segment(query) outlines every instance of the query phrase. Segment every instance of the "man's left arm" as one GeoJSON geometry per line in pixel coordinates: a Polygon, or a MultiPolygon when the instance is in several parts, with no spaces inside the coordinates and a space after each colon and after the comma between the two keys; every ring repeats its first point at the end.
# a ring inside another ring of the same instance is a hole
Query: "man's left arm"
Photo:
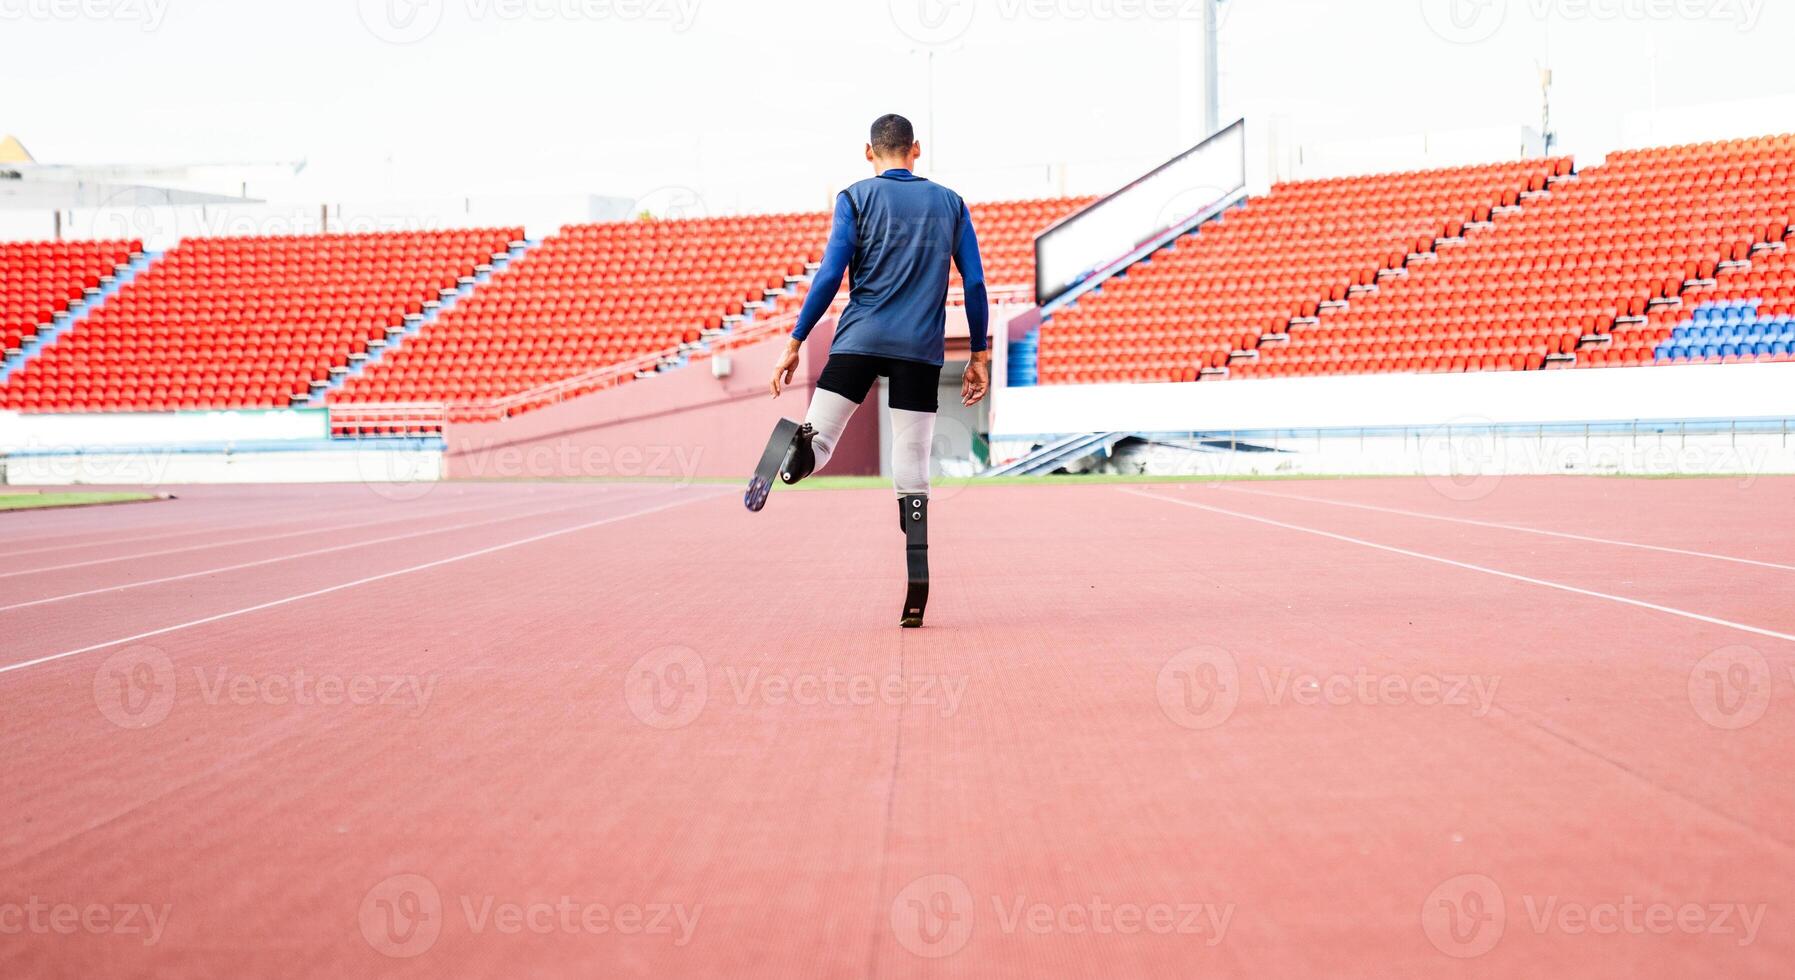
{"type": "Polygon", "coordinates": [[[989,311],[988,296],[977,237],[969,210],[962,201],[961,233],[953,257],[964,283],[964,306],[969,328],[971,356],[963,381],[962,390],[963,404],[969,407],[981,401],[988,391],[990,354],[989,345],[989,311]]]}

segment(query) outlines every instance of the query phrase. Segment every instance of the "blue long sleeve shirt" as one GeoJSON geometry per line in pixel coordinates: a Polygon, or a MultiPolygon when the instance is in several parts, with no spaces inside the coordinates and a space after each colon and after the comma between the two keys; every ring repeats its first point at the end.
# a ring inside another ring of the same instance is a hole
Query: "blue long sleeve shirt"
{"type": "Polygon", "coordinates": [[[831,353],[865,354],[941,365],[945,354],[945,310],[950,260],[962,275],[972,351],[988,350],[989,310],[982,263],[969,209],[956,192],[898,168],[852,185],[837,196],[829,242],[792,336],[802,342],[826,313],[837,294],[844,273],[850,274],[849,302],[838,323],[831,353]]]}

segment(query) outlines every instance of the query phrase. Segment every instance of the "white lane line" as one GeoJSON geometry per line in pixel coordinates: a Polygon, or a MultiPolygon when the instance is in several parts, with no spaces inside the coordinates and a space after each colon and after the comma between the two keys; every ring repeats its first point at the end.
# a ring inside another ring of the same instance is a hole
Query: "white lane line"
{"type": "Polygon", "coordinates": [[[1383,551],[1583,596],[1601,599],[1718,626],[1795,643],[1795,635],[1708,616],[1632,598],[1582,588],[1369,541],[1349,536],[1204,504],[1146,493],[1127,488],[1119,488],[1123,493],[1247,520],[1362,546],[1383,551]]]}
{"type": "MultiPolygon", "coordinates": [[[[333,533],[377,525],[457,515],[481,510],[491,510],[490,505],[484,504],[479,506],[463,507],[398,517],[389,517],[321,528],[316,527],[256,537],[240,538],[149,552],[5,572],[0,574],[0,579],[186,553],[289,538],[333,533]]],[[[271,523],[292,523],[295,521],[280,521],[271,523]]]]}
{"type": "Polygon", "coordinates": [[[1595,537],[1513,524],[1485,521],[1301,495],[1249,489],[1222,485],[1216,489],[1271,498],[1316,503],[1475,526],[1529,533],[1578,541],[1667,553],[1795,572],[1795,565],[1756,560],[1734,556],[1614,539],[1595,537]]]}
{"type": "MultiPolygon", "coordinates": [[[[554,514],[590,507],[594,501],[586,501],[578,505],[557,507],[477,521],[428,528],[424,530],[374,539],[360,540],[351,543],[187,573],[105,587],[0,606],[1,613],[75,599],[219,574],[425,536],[554,514]]],[[[638,494],[623,498],[607,497],[602,502],[633,499],[644,495],[638,494]]],[[[491,511],[490,506],[476,509],[491,511]]],[[[464,512],[452,510],[449,514],[464,512]]]]}
{"type": "Polygon", "coordinates": [[[698,502],[726,497],[736,493],[732,490],[725,494],[714,494],[675,501],[627,514],[609,517],[372,576],[166,627],[0,667],[1,675],[107,648],[146,639],[286,605],[301,601],[518,547],[698,502]]]}
{"type": "MultiPolygon", "coordinates": [[[[186,530],[168,531],[121,538],[106,538],[102,540],[63,543],[18,550],[8,549],[7,557],[11,558],[53,551],[73,550],[212,533],[226,532],[279,524],[294,523],[295,519],[263,519],[246,524],[236,524],[226,527],[191,526],[186,530]]],[[[323,516],[334,517],[357,513],[355,509],[331,510],[323,516]]],[[[88,528],[76,533],[89,534],[104,534],[88,528]]],[[[153,527],[170,527],[180,522],[171,521],[153,527]]],[[[269,508],[269,517],[281,512],[276,508],[269,508]]]]}

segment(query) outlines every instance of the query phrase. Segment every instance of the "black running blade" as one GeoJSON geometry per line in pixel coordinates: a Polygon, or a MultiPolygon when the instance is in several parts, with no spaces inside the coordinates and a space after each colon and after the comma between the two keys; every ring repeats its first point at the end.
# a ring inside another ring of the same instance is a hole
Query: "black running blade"
{"type": "Polygon", "coordinates": [[[744,505],[751,512],[758,512],[764,508],[773,485],[793,438],[799,430],[799,423],[782,418],[775,428],[744,494],[744,505]]]}

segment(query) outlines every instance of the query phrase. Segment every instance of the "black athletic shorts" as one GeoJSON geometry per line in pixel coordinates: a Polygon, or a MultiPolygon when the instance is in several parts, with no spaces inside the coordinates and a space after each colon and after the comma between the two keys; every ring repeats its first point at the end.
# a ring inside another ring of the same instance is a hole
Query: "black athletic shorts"
{"type": "Polygon", "coordinates": [[[878,377],[889,377],[889,405],[895,409],[917,412],[934,413],[938,411],[938,390],[941,366],[914,361],[878,356],[832,352],[817,383],[817,387],[840,395],[858,404],[862,403],[878,377]]]}

